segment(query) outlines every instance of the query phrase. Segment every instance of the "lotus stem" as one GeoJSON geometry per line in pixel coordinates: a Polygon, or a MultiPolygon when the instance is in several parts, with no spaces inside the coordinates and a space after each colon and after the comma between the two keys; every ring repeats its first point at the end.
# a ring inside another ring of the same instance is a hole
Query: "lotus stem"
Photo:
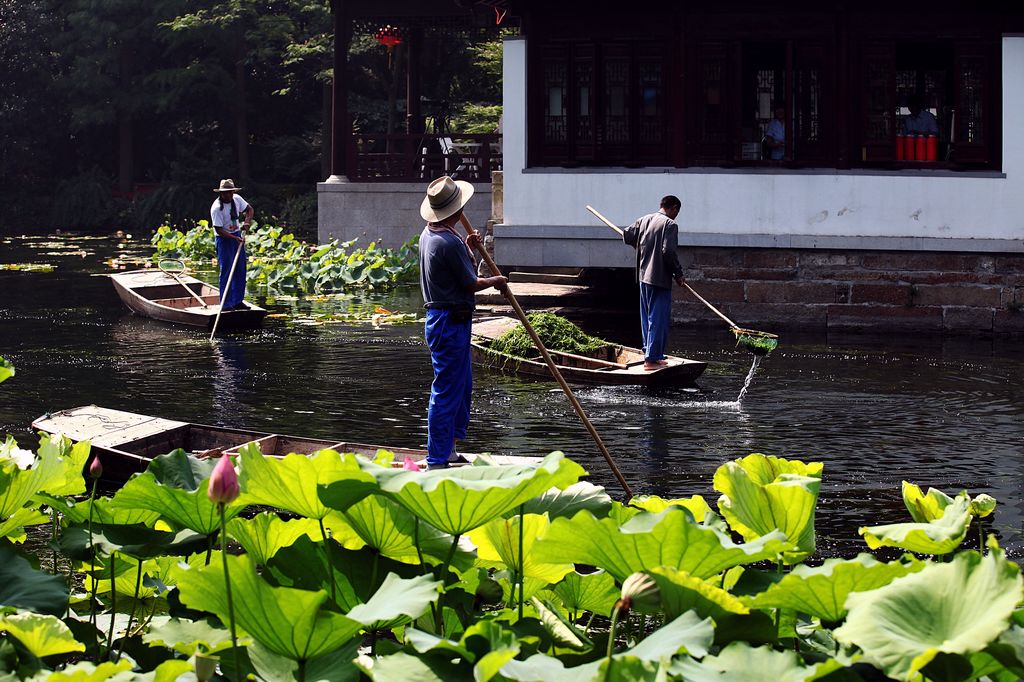
{"type": "Polygon", "coordinates": [[[139,594],[141,586],[143,562],[140,557],[138,561],[137,575],[133,601],[125,634],[118,651],[116,660],[120,660],[123,653],[126,642],[132,630],[132,624],[139,598],[139,594]]]}
{"type": "Polygon", "coordinates": [[[220,532],[222,559],[228,608],[229,620],[233,654],[235,667],[235,677],[238,678],[241,674],[241,665],[240,667],[236,632],[236,628],[227,555],[227,536],[224,503],[219,501],[218,506],[221,521],[220,532]]]}
{"type": "Polygon", "coordinates": [[[205,561],[205,566],[209,566],[211,560],[214,543],[214,538],[212,534],[207,537],[208,542],[207,551],[205,561]]]}
{"type": "Polygon", "coordinates": [[[116,551],[112,551],[110,555],[111,602],[110,619],[110,623],[108,628],[107,645],[107,655],[109,656],[112,649],[113,634],[116,612],[116,594],[115,561],[116,551]]]}
{"type": "Polygon", "coordinates": [[[95,627],[97,623],[96,605],[97,593],[97,581],[95,577],[95,557],[92,528],[93,512],[97,485],[97,481],[94,477],[90,494],[89,501],[88,532],[90,571],[90,576],[92,579],[92,588],[90,602],[90,618],[91,624],[95,627]]]}
{"type": "Polygon", "coordinates": [[[448,568],[454,556],[461,534],[455,534],[449,551],[441,568],[442,591],[438,600],[438,607],[435,613],[435,628],[439,636],[443,633],[444,591],[447,581],[447,576],[448,568]]]}
{"type": "Polygon", "coordinates": [[[612,613],[607,648],[607,654],[606,656],[610,667],[614,650],[614,646],[617,626],[620,612],[622,607],[619,603],[616,603],[612,613]]]}
{"type": "Polygon", "coordinates": [[[414,526],[414,544],[416,548],[419,563],[425,574],[427,573],[426,565],[425,565],[419,539],[419,526],[420,522],[419,517],[415,517],[414,526]]]}
{"type": "Polygon", "coordinates": [[[57,533],[57,528],[58,524],[57,519],[57,511],[52,507],[50,507],[51,521],[51,543],[53,543],[52,556],[52,574],[57,576],[58,570],[58,559],[56,547],[57,533]]]}
{"type": "Polygon", "coordinates": [[[978,517],[977,524],[978,522],[979,546],[979,553],[984,556],[985,550],[985,535],[981,519],[978,517]]]}
{"type": "Polygon", "coordinates": [[[519,508],[518,547],[518,567],[517,576],[519,583],[518,606],[518,616],[519,620],[523,620],[524,602],[524,585],[525,579],[524,570],[525,560],[523,552],[524,540],[524,519],[523,512],[525,506],[521,504],[519,508]]]}
{"type": "Polygon", "coordinates": [[[333,565],[331,559],[331,547],[322,518],[318,520],[324,544],[328,575],[329,579],[331,599],[333,603],[337,604],[335,580],[333,573],[333,565]]]}

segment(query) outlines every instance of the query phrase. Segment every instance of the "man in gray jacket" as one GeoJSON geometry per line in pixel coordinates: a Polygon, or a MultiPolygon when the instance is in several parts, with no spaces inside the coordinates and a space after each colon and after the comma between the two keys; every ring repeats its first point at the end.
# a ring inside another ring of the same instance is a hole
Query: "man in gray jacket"
{"type": "Polygon", "coordinates": [[[683,270],[678,259],[678,227],[674,221],[681,208],[681,202],[677,197],[670,195],[662,198],[658,212],[641,217],[623,231],[623,241],[636,249],[636,272],[640,287],[641,324],[645,357],[644,370],[651,371],[667,364],[664,353],[671,319],[672,280],[682,287],[683,281],[683,270]]]}

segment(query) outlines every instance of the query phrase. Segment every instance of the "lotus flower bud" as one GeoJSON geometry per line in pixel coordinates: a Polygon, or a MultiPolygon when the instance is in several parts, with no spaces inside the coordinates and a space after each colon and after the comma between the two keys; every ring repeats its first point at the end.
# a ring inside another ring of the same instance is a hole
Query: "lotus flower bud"
{"type": "Polygon", "coordinates": [[[94,454],[91,462],[88,468],[89,474],[93,479],[98,479],[102,477],[103,471],[103,467],[98,454],[94,454]]]}
{"type": "Polygon", "coordinates": [[[420,471],[420,468],[416,461],[407,455],[404,460],[402,468],[405,470],[414,471],[420,471]]]}
{"type": "Polygon", "coordinates": [[[240,495],[240,488],[237,475],[230,458],[227,454],[223,454],[211,474],[207,491],[209,499],[215,503],[227,504],[232,502],[240,495]]]}
{"type": "Polygon", "coordinates": [[[649,610],[658,608],[661,601],[660,590],[656,581],[648,574],[642,572],[632,573],[623,583],[620,599],[616,606],[627,610],[635,608],[649,610]]]}

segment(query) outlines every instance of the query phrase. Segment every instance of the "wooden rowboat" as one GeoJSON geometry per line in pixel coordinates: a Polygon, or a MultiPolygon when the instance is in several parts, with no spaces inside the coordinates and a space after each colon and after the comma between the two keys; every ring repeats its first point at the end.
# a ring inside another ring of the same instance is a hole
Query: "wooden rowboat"
{"type": "MultiPolygon", "coordinates": [[[[407,456],[424,466],[427,454],[425,450],[363,444],[334,439],[305,438],[240,429],[195,424],[89,405],[44,415],[32,422],[33,428],[52,434],[62,434],[75,442],[90,440],[92,452],[100,454],[105,478],[122,481],[145,469],[152,459],[180,448],[197,457],[214,457],[226,453],[235,456],[243,445],[254,443],[264,455],[280,457],[289,454],[310,454],[327,449],[373,457],[380,449],[395,453],[395,466],[401,466],[407,456]]],[[[536,463],[540,458],[511,456],[463,454],[470,461],[482,457],[494,464],[513,464],[536,463]]]]}
{"type": "MultiPolygon", "coordinates": [[[[674,356],[667,356],[668,365],[653,371],[644,370],[644,356],[642,350],[620,345],[613,345],[587,355],[581,355],[549,350],[564,378],[571,383],[609,385],[644,385],[691,384],[706,370],[706,363],[674,356]]],[[[512,317],[494,317],[473,321],[472,360],[480,365],[507,373],[552,380],[551,372],[539,354],[523,359],[489,349],[492,341],[520,323],[512,317]]]]}
{"type": "MultiPolygon", "coordinates": [[[[163,321],[208,329],[212,327],[220,306],[220,296],[217,288],[188,275],[178,274],[174,276],[157,270],[138,270],[116,273],[109,275],[120,298],[130,310],[140,315],[163,321]],[[202,300],[207,306],[202,306],[198,299],[202,300]]],[[[241,329],[259,326],[268,311],[246,301],[242,309],[223,311],[218,328],[229,329],[241,329]]]]}

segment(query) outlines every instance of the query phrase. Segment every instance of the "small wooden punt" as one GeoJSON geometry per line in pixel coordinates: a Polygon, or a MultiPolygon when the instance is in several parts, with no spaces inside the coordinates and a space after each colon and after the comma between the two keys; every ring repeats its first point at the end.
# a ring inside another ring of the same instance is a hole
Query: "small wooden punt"
{"type": "MultiPolygon", "coordinates": [[[[606,385],[645,385],[691,384],[706,370],[706,363],[674,356],[667,356],[668,365],[656,370],[644,371],[644,355],[640,349],[619,345],[612,345],[587,355],[548,350],[564,378],[570,383],[606,385]]],[[[492,317],[474,321],[472,329],[472,345],[473,361],[480,365],[506,373],[545,379],[553,379],[547,365],[539,353],[525,359],[490,350],[491,342],[520,323],[512,317],[492,317]]]]}
{"type": "MultiPolygon", "coordinates": [[[[163,321],[208,329],[212,327],[220,306],[220,296],[217,288],[188,275],[179,274],[171,275],[158,270],[139,270],[135,271],[120,272],[109,275],[120,298],[128,308],[139,315],[163,321]],[[205,303],[206,307],[201,306],[199,298],[205,303]]],[[[226,311],[221,315],[219,329],[245,329],[259,326],[267,313],[265,309],[245,301],[244,308],[226,311]]]]}
{"type": "MultiPolygon", "coordinates": [[[[365,444],[333,439],[307,438],[240,429],[194,424],[90,405],[47,414],[33,421],[32,428],[52,434],[62,434],[75,442],[90,440],[92,452],[100,454],[105,478],[122,481],[145,469],[152,459],[180,448],[197,457],[215,457],[224,453],[235,455],[243,445],[255,443],[264,455],[279,457],[294,453],[307,455],[326,449],[372,457],[381,449],[395,453],[394,466],[402,466],[406,455],[424,467],[427,454],[425,450],[365,444]]],[[[493,464],[519,464],[540,462],[538,457],[463,454],[470,462],[481,456],[493,464]]]]}

